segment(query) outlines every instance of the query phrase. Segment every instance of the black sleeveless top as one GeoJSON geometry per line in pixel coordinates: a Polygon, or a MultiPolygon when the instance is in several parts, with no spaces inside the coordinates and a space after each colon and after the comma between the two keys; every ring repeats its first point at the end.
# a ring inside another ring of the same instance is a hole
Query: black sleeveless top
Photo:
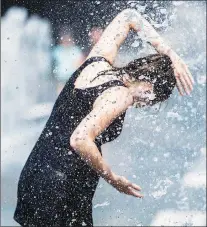
{"type": "MultiPolygon", "coordinates": [[[[92,110],[93,104],[97,97],[105,90],[114,86],[124,86],[123,82],[117,80],[113,80],[97,86],[84,89],[74,89],[74,82],[84,68],[91,63],[97,61],[108,61],[102,57],[92,57],[84,62],[79,69],[76,70],[63,89],[55,103],[51,114],[22,171],[20,177],[18,185],[18,198],[17,205],[14,216],[15,220],[22,225],[41,226],[64,226],[73,219],[82,220],[92,225],[92,200],[99,178],[98,174],[76,153],[70,145],[70,137],[77,126],[81,121],[92,110]]],[[[111,141],[118,137],[122,129],[125,113],[125,111],[111,123],[95,140],[96,144],[101,154],[101,145],[111,141]]],[[[78,225],[76,222],[74,226],[78,225]]]]}
{"type": "MultiPolygon", "coordinates": [[[[96,99],[102,92],[110,87],[117,86],[125,86],[122,81],[117,80],[113,80],[97,86],[84,89],[78,89],[74,88],[74,83],[77,78],[83,69],[88,65],[93,62],[98,61],[108,61],[102,57],[92,57],[84,62],[79,69],[75,71],[73,75],[68,81],[59,96],[55,103],[50,117],[47,122],[45,127],[34,148],[34,150],[42,150],[41,155],[46,154],[47,158],[47,162],[50,161],[58,162],[60,158],[69,152],[73,152],[73,150],[70,146],[69,139],[75,129],[81,121],[92,110],[93,104],[96,99]]],[[[125,111],[111,123],[95,140],[96,145],[99,147],[103,144],[111,141],[117,138],[121,132],[125,115],[125,111]]]]}

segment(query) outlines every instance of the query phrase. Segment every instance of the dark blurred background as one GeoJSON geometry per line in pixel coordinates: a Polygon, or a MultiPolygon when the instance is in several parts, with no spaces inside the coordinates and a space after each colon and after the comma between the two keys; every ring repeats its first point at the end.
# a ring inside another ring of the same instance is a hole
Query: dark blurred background
{"type": "Polygon", "coordinates": [[[24,7],[28,9],[29,16],[33,14],[37,14],[43,18],[49,19],[52,25],[52,30],[53,38],[57,44],[60,32],[63,27],[67,27],[72,32],[76,42],[83,47],[85,47],[85,52],[89,51],[88,50],[88,36],[86,35],[90,30],[94,26],[105,28],[106,24],[110,22],[114,17],[119,12],[126,8],[135,8],[137,4],[145,6],[143,13],[151,16],[159,20],[160,25],[165,18],[162,14],[159,18],[157,15],[158,13],[157,8],[165,8],[173,3],[169,1],[158,1],[155,8],[152,1],[116,1],[112,0],[108,1],[98,0],[84,0],[80,1],[62,0],[50,1],[52,0],[42,1],[33,1],[35,0],[27,1],[21,0],[15,1],[7,0],[9,1],[4,0],[1,2],[2,8],[1,15],[4,15],[7,9],[12,6],[19,6],[24,7]]]}

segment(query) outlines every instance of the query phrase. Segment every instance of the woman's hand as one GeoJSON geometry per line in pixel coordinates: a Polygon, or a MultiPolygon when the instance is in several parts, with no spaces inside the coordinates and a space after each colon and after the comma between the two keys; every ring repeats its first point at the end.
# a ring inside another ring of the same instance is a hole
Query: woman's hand
{"type": "Polygon", "coordinates": [[[129,27],[132,28],[139,33],[142,33],[143,40],[147,41],[147,42],[155,48],[159,53],[168,55],[170,57],[173,64],[175,77],[176,77],[176,85],[180,94],[184,95],[183,89],[188,95],[192,91],[194,82],[191,74],[186,65],[183,61],[165,42],[162,38],[148,21],[135,10],[132,10],[128,9],[123,11],[123,15],[124,14],[126,19],[129,23],[129,27]]]}
{"type": "Polygon", "coordinates": [[[174,72],[176,79],[176,85],[179,92],[183,97],[185,90],[186,94],[190,95],[190,93],[193,89],[193,87],[194,81],[192,76],[189,70],[187,65],[184,62],[177,54],[174,53],[169,55],[170,59],[171,57],[172,65],[173,69],[174,67],[174,72]],[[183,90],[184,88],[184,92],[183,90]]]}
{"type": "Polygon", "coordinates": [[[113,178],[113,180],[108,181],[110,184],[120,192],[125,194],[134,196],[135,197],[141,198],[144,196],[139,193],[140,190],[141,192],[141,188],[137,185],[133,183],[132,183],[126,179],[126,178],[122,176],[114,175],[113,178]]]}

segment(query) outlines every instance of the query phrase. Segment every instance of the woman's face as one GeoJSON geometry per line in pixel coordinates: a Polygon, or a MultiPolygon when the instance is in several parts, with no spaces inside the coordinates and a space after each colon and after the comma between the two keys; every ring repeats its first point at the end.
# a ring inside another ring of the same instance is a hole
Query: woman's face
{"type": "Polygon", "coordinates": [[[151,83],[143,82],[139,82],[132,85],[132,90],[134,101],[134,106],[137,107],[143,107],[151,105],[151,101],[155,99],[156,96],[155,95],[153,91],[153,85],[151,83]]]}

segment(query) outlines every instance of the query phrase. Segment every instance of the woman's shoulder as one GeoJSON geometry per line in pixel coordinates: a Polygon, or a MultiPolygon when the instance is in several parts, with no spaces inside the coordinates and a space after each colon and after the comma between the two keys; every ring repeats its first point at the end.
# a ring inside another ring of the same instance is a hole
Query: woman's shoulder
{"type": "MultiPolygon", "coordinates": [[[[110,79],[107,79],[107,77],[103,78],[100,78],[100,79],[93,82],[91,82],[97,75],[100,72],[105,70],[109,70],[112,69],[112,65],[107,61],[96,61],[92,62],[83,69],[79,75],[75,82],[75,87],[80,88],[90,87],[98,85],[104,82],[106,82],[110,79]]],[[[86,61],[90,59],[87,56],[86,61]]]]}

